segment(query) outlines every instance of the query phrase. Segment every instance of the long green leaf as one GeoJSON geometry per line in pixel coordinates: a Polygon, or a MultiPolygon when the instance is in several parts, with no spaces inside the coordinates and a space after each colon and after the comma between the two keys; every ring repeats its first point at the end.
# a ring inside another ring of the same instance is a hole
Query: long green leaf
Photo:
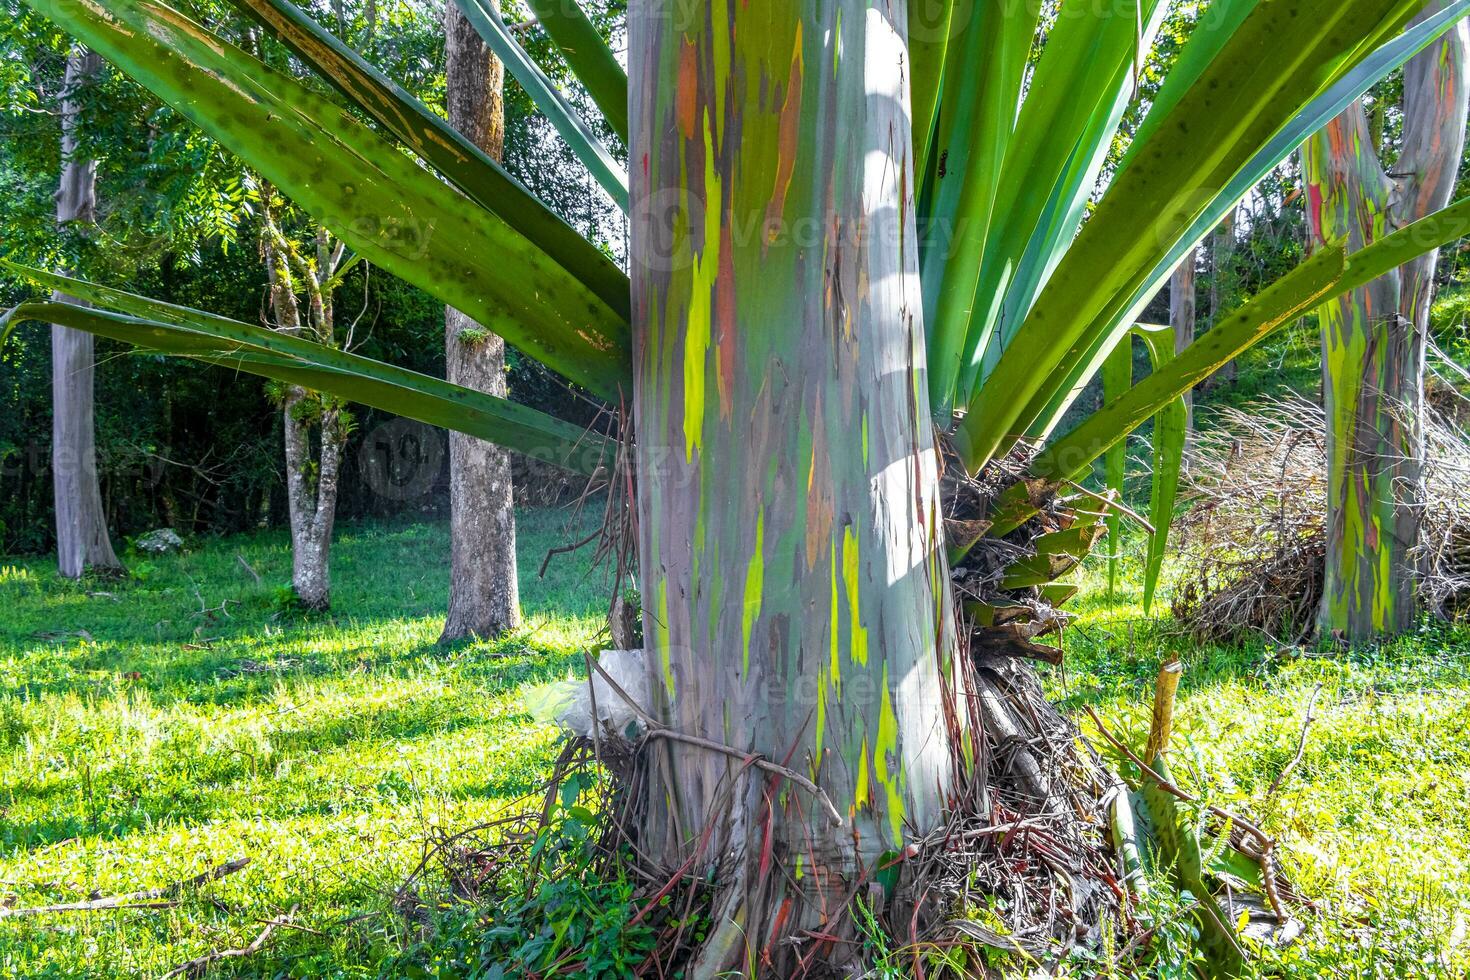
{"type": "MultiPolygon", "coordinates": [[[[1346,257],[1340,247],[1324,249],[1217,324],[1178,355],[1169,365],[1138,383],[1124,397],[1101,408],[1072,431],[1050,443],[1031,463],[1031,474],[1039,480],[1059,482],[1075,477],[1111,446],[1164,407],[1276,329],[1309,309],[1368,283],[1422,254],[1470,234],[1470,200],[1469,196],[1346,257]]],[[[991,534],[1005,532],[992,527],[991,534]]]]}
{"type": "MultiPolygon", "coordinates": [[[[1094,339],[1087,357],[1080,359],[1066,377],[1054,384],[1045,409],[1038,412],[1029,435],[1044,439],[1098,370],[1115,337],[1133,323],[1180,262],[1260,180],[1292,154],[1311,133],[1318,131],[1378,82],[1445,34],[1470,11],[1470,0],[1457,0],[1384,44],[1330,86],[1295,116],[1226,186],[1153,267],[1144,274],[1131,292],[1121,292],[1085,333],[1094,339]]],[[[1172,83],[1180,71],[1176,68],[1168,80],[1172,83]]]]}
{"type": "Polygon", "coordinates": [[[1097,316],[1169,247],[1241,169],[1320,88],[1339,75],[1362,39],[1412,11],[1418,0],[1315,0],[1299,3],[1260,4],[1245,19],[1195,85],[1181,95],[1145,146],[1137,148],[1048,282],[1015,339],[976,394],[956,441],[968,466],[977,467],[1026,432],[1050,399],[1049,379],[1065,376],[1093,345],[1087,331],[1097,316]]]}
{"type": "MultiPolygon", "coordinates": [[[[1152,527],[1146,555],[1143,606],[1146,614],[1150,612],[1162,568],[1174,515],[1187,435],[1188,409],[1182,397],[1175,397],[1154,416],[1152,473],[1150,496],[1150,523],[1152,527]]],[[[1176,332],[1172,326],[1140,326],[1133,331],[1143,339],[1149,352],[1153,373],[1164,371],[1175,356],[1176,332]]]]}
{"type": "Polygon", "coordinates": [[[628,178],[625,170],[611,155],[598,137],[514,38],[494,6],[485,0],[453,0],[496,56],[500,59],[607,194],[626,213],[628,209],[628,178]]]}
{"type": "Polygon", "coordinates": [[[997,209],[987,238],[983,262],[971,266],[959,255],[945,273],[973,295],[963,314],[967,320],[957,397],[967,403],[979,373],[981,356],[992,343],[1006,346],[1031,306],[1037,289],[1071,244],[1132,93],[1132,78],[1139,52],[1150,47],[1169,5],[1157,0],[1136,5],[1083,5],[1060,18],[1048,36],[1000,172],[996,198],[1006,206],[997,209]]]}
{"type": "Polygon", "coordinates": [[[147,0],[101,0],[87,5],[64,0],[31,0],[32,6],[103,55],[253,166],[367,259],[497,329],[511,343],[598,394],[615,398],[632,372],[627,321],[542,251],[499,219],[474,204],[340,108],[212,34],[172,8],[147,0]]]}
{"type": "Polygon", "coordinates": [[[528,0],[529,6],[600,110],[613,131],[626,145],[628,141],[628,81],[627,74],[601,36],[575,0],[528,0]]]}
{"type": "MultiPolygon", "coordinates": [[[[924,175],[932,141],[941,83],[949,46],[955,0],[908,0],[907,8],[908,16],[909,58],[911,66],[911,124],[915,161],[915,173],[924,175]]],[[[961,16],[967,16],[971,8],[967,2],[961,16]]]]}
{"type": "Polygon", "coordinates": [[[0,345],[16,325],[27,320],[59,324],[154,351],[189,358],[303,386],[431,424],[463,432],[575,471],[592,474],[611,460],[611,447],[605,438],[522,405],[428,376],[254,325],[151,300],[72,279],[11,267],[15,271],[76,297],[126,310],[119,312],[55,302],[22,303],[0,318],[0,345]]]}
{"type": "Polygon", "coordinates": [[[492,212],[548,254],[620,314],[629,316],[630,290],[628,277],[605,255],[561,219],[497,163],[433,111],[386,76],[288,0],[233,0],[316,72],[431,165],[480,206],[492,212]]]}
{"type": "Polygon", "coordinates": [[[995,195],[1006,151],[1014,132],[1025,68],[1040,13],[1040,4],[1025,0],[1018,4],[973,4],[963,22],[953,23],[944,64],[935,147],[928,158],[921,216],[921,262],[931,408],[936,418],[946,419],[952,409],[974,294],[974,281],[945,274],[949,269],[977,269],[983,255],[996,202],[995,195]]]}

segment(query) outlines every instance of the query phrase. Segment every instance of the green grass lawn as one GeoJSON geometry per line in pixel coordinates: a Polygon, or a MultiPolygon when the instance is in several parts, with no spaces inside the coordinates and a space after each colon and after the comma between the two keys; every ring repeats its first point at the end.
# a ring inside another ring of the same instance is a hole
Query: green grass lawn
{"type": "Polygon", "coordinates": [[[460,828],[491,818],[539,782],[556,750],[555,733],[527,719],[516,693],[522,685],[563,676],[601,627],[600,588],[582,574],[577,556],[553,561],[544,580],[534,574],[548,548],[566,542],[562,512],[538,511],[521,514],[520,547],[525,628],[504,640],[445,649],[436,645],[446,600],[448,546],[443,525],[345,528],[334,550],[334,612],[307,619],[277,612],[279,585],[289,580],[290,550],[281,533],[209,542],[182,555],[133,561],[133,581],[58,581],[48,560],[0,561],[0,899],[23,907],[165,886],[237,857],[250,857],[249,867],[206,888],[201,898],[166,911],[105,911],[0,920],[0,977],[154,977],[205,951],[248,944],[267,920],[297,905],[303,930],[284,931],[266,954],[221,968],[218,975],[373,976],[384,953],[401,946],[403,922],[383,911],[435,828],[460,828]]]}
{"type": "Polygon", "coordinates": [[[1086,569],[1082,597],[1072,609],[1079,617],[1068,632],[1068,669],[1048,684],[1062,706],[1077,711],[1090,704],[1114,734],[1141,746],[1149,726],[1158,665],[1177,656],[1186,664],[1176,709],[1171,766],[1176,780],[1208,801],[1251,818],[1278,840],[1284,872],[1319,908],[1320,916],[1304,915],[1305,937],[1293,947],[1267,956],[1264,973],[1297,977],[1470,977],[1470,945],[1465,941],[1470,904],[1470,627],[1427,624],[1417,633],[1370,651],[1282,650],[1264,640],[1232,648],[1202,647],[1183,638],[1168,615],[1167,595],[1146,618],[1135,578],[1111,600],[1106,594],[1105,562],[1095,557],[1086,569]],[[1267,791],[1298,750],[1308,702],[1321,685],[1301,760],[1272,798],[1267,791]]]}
{"type": "MultiPolygon", "coordinates": [[[[528,718],[518,695],[523,687],[567,674],[601,626],[603,586],[584,575],[579,555],[554,560],[545,581],[534,576],[547,549],[568,539],[560,512],[521,515],[522,595],[529,625],[504,641],[438,648],[447,583],[447,542],[443,525],[349,527],[342,531],[334,554],[335,604],[332,616],[305,618],[278,611],[278,588],[290,572],[286,538],[278,534],[204,542],[183,555],[133,562],[134,580],[59,582],[44,558],[0,562],[0,901],[32,906],[164,886],[240,856],[253,863],[168,910],[121,910],[0,920],[0,977],[154,977],[205,951],[247,944],[265,921],[299,905],[298,923],[257,956],[219,964],[211,976],[394,976],[382,963],[420,935],[391,910],[390,895],[417,862],[430,835],[489,820],[537,784],[556,750],[556,735],[528,718]]],[[[1163,658],[1182,651],[1188,666],[1179,705],[1174,774],[1215,801],[1258,815],[1282,843],[1287,871],[1322,908],[1302,943],[1277,957],[1286,976],[1465,976],[1470,969],[1465,933],[1470,897],[1470,632],[1437,627],[1372,653],[1327,657],[1282,653],[1262,644],[1199,650],[1170,634],[1170,622],[1144,618],[1134,590],[1108,601],[1094,569],[1068,638],[1069,667],[1048,682],[1068,707],[1098,707],[1116,733],[1142,739],[1155,670],[1163,658]],[[1323,687],[1302,762],[1268,806],[1265,790],[1295,752],[1306,702],[1319,682],[1323,687]]]]}

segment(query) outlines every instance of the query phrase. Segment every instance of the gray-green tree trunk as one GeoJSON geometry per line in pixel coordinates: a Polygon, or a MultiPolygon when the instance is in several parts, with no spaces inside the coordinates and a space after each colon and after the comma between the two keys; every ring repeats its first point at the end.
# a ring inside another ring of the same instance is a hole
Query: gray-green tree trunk
{"type": "MultiPolygon", "coordinates": [[[[1325,590],[1317,624],[1323,632],[1355,641],[1400,632],[1412,625],[1417,612],[1419,518],[1423,502],[1423,455],[1424,365],[1437,254],[1435,250],[1322,308],[1323,386],[1327,422],[1328,486],[1325,590]]],[[[1469,28],[1463,22],[1405,66],[1403,151],[1389,171],[1380,162],[1368,115],[1360,101],[1307,142],[1302,154],[1314,242],[1346,243],[1352,251],[1446,205],[1454,189],[1465,138],[1469,28]]]]}
{"type": "MultiPolygon", "coordinates": [[[[495,445],[458,433],[450,433],[451,580],[448,610],[441,643],[472,636],[493,637],[520,622],[513,487],[509,454],[495,445]]],[[[445,9],[448,122],[497,160],[502,156],[504,139],[503,68],[452,2],[445,9]]],[[[445,307],[447,379],[451,382],[504,397],[507,391],[503,338],[456,309],[445,307]]]]}
{"type": "MultiPolygon", "coordinates": [[[[1238,209],[1232,209],[1221,222],[1211,239],[1210,248],[1209,327],[1213,328],[1222,313],[1222,280],[1231,266],[1236,244],[1235,232],[1237,221],[1238,209]]],[[[1211,377],[1210,386],[1233,384],[1236,378],[1238,369],[1237,360],[1232,359],[1211,377]]]]}
{"type": "MultiPolygon", "coordinates": [[[[331,604],[330,556],[342,457],[349,426],[345,407],[336,399],[296,385],[284,385],[281,398],[288,507],[293,559],[293,588],[298,602],[307,609],[326,610],[331,604]]],[[[335,341],[333,296],[329,282],[339,267],[343,253],[340,243],[333,248],[324,229],[318,229],[313,260],[309,262],[283,233],[277,221],[273,187],[263,186],[261,251],[267,268],[269,297],[275,329],[331,346],[335,341]],[[304,312],[297,292],[307,299],[304,312]]]]}
{"type": "Polygon", "coordinates": [[[817,783],[821,795],[709,749],[660,739],[642,845],[671,866],[720,867],[713,933],[692,976],[724,971],[789,977],[803,955],[838,964],[861,947],[828,941],[785,942],[805,929],[844,930],[825,916],[841,908],[859,874],[938,823],[952,778],[951,731],[965,731],[946,692],[955,646],[928,398],[914,225],[904,2],[852,0],[807,5],[771,0],[690,4],[637,0],[630,11],[632,160],[634,313],[640,570],[653,711],[669,727],[789,766],[817,783]]]}
{"type": "MultiPolygon", "coordinates": [[[[1171,276],[1170,285],[1170,322],[1175,334],[1175,353],[1180,352],[1194,342],[1196,334],[1196,265],[1200,251],[1196,248],[1190,251],[1171,276]]],[[[1192,440],[1194,429],[1194,392],[1191,388],[1183,397],[1186,409],[1186,438],[1192,440]]]]}
{"type": "MultiPolygon", "coordinates": [[[[57,325],[51,326],[53,411],[52,467],[59,571],[64,577],[79,578],[88,568],[121,569],[109,538],[98,478],[95,438],[94,336],[57,325]]],[[[96,212],[96,161],[79,158],[80,107],[75,96],[78,89],[90,83],[102,67],[99,55],[74,47],[67,57],[61,113],[61,171],[56,200],[59,226],[92,225],[96,212]]],[[[56,292],[53,301],[77,303],[81,301],[56,292]]]]}

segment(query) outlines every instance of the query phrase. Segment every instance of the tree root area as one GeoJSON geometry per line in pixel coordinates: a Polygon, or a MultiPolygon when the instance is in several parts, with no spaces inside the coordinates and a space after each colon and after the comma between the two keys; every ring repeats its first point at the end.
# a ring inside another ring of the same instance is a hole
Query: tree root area
{"type": "MultiPolygon", "coordinates": [[[[1138,932],[1109,832],[1109,798],[1121,787],[1068,720],[1047,702],[1030,663],[1011,657],[980,654],[975,661],[974,711],[983,735],[971,777],[956,791],[941,825],[914,839],[906,850],[825,890],[843,897],[816,918],[791,906],[792,890],[780,885],[803,876],[798,863],[784,860],[779,849],[756,858],[706,849],[679,867],[666,867],[645,854],[640,840],[653,739],[609,735],[569,740],[546,787],[540,812],[504,833],[493,848],[468,847],[462,841],[445,850],[455,893],[467,900],[500,903],[569,875],[634,883],[628,924],[653,935],[648,948],[626,975],[663,978],[680,976],[847,977],[867,975],[878,965],[912,976],[998,976],[989,963],[1055,964],[1078,950],[1101,951],[1109,938],[1117,949],[1138,932]],[[568,868],[546,858],[545,834],[568,799],[581,799],[579,810],[596,814],[589,865],[568,868]],[[749,942],[757,923],[773,941],[749,942]]],[[[566,969],[525,971],[525,975],[577,975],[584,964],[574,955],[563,958],[566,969]]]]}

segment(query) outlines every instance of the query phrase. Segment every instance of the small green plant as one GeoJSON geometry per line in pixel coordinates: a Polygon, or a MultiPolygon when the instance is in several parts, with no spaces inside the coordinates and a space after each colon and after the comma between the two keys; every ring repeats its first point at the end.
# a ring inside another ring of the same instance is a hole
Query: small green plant
{"type": "MultiPolygon", "coordinates": [[[[654,950],[658,933],[653,917],[640,917],[639,885],[621,860],[607,862],[596,843],[600,817],[581,802],[596,780],[590,773],[572,772],[562,784],[553,812],[512,867],[490,883],[495,899],[483,905],[460,902],[449,905],[440,915],[435,936],[384,967],[383,977],[484,980],[526,976],[574,975],[592,980],[610,980],[632,975],[654,950]]],[[[702,922],[688,922],[690,935],[702,936],[702,922]]]]}

